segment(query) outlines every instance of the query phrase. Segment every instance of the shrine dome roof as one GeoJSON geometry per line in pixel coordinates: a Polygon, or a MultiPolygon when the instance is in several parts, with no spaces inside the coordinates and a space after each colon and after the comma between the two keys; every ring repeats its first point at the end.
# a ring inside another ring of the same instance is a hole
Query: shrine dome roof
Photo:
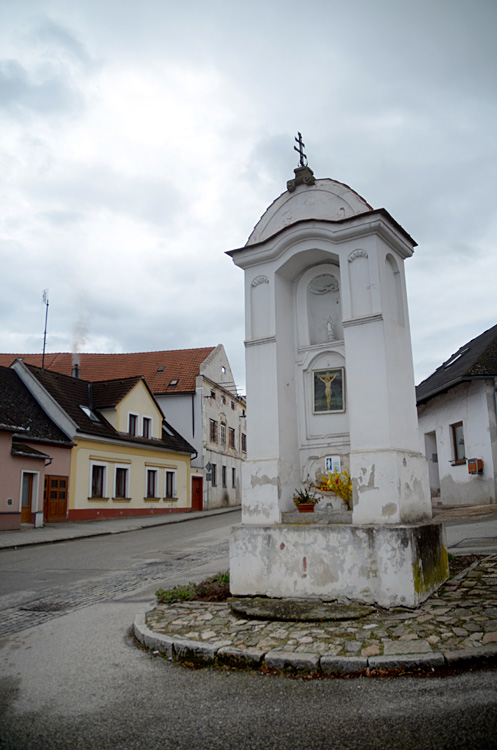
{"type": "Polygon", "coordinates": [[[245,246],[262,242],[286,227],[300,221],[314,219],[332,221],[340,221],[374,210],[371,206],[356,192],[348,186],[332,179],[316,179],[313,184],[302,184],[281,194],[267,209],[254,228],[245,246]]]}

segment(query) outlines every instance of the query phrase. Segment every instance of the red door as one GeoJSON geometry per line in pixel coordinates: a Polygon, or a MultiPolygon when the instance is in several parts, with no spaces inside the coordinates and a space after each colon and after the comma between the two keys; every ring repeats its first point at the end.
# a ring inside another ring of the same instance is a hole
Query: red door
{"type": "Polygon", "coordinates": [[[67,501],[68,477],[60,476],[46,476],[44,490],[44,518],[45,522],[64,522],[67,518],[67,501]]]}
{"type": "Polygon", "coordinates": [[[192,511],[201,511],[203,508],[203,481],[202,477],[192,477],[192,511]]]}

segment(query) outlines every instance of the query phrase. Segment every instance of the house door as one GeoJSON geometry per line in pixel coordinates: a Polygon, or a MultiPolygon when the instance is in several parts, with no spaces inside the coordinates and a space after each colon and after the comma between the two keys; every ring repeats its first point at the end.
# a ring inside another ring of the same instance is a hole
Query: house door
{"type": "Polygon", "coordinates": [[[64,522],[67,518],[67,501],[68,477],[60,476],[46,476],[44,490],[44,522],[64,522]]]}
{"type": "Polygon", "coordinates": [[[192,477],[192,511],[201,511],[203,508],[203,501],[202,497],[203,493],[203,481],[202,477],[192,477]]]}
{"type": "Polygon", "coordinates": [[[22,476],[21,499],[21,523],[31,523],[32,519],[32,505],[33,497],[34,479],[35,475],[27,472],[23,472],[22,476]]]}

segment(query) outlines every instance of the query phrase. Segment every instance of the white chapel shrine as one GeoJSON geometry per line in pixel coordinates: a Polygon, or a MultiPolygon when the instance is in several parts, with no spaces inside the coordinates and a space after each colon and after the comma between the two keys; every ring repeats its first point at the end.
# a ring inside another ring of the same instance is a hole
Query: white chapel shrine
{"type": "Polygon", "coordinates": [[[443,526],[432,523],[427,463],[419,444],[404,265],[417,244],[385,209],[374,209],[350,187],[332,179],[315,179],[300,148],[300,164],[286,191],[269,206],[254,228],[245,246],[228,253],[245,275],[247,404],[247,459],[242,472],[242,524],[233,530],[230,546],[230,582],[233,595],[290,598],[350,599],[387,606],[415,606],[429,596],[448,576],[443,526]],[[333,523],[333,514],[315,513],[311,523],[295,520],[294,491],[310,485],[330,464],[349,469],[353,484],[353,507],[350,522],[333,523]]]}

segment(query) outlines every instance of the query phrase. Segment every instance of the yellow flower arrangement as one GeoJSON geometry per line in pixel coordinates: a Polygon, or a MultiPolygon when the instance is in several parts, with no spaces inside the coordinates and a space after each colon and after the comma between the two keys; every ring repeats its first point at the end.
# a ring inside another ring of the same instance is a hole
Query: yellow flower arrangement
{"type": "Polygon", "coordinates": [[[349,511],[352,507],[352,481],[348,470],[344,469],[342,472],[334,471],[335,472],[328,471],[323,474],[318,475],[318,480],[315,486],[316,490],[327,492],[332,492],[344,501],[349,511]]]}

